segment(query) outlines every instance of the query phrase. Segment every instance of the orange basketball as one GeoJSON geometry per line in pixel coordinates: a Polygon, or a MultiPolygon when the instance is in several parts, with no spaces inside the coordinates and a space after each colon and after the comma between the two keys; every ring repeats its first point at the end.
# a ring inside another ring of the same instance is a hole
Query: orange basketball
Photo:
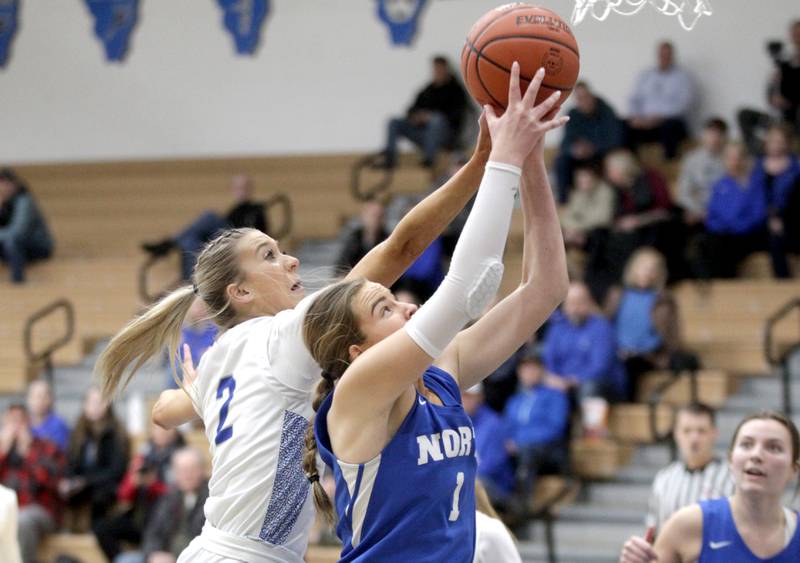
{"type": "Polygon", "coordinates": [[[514,61],[519,62],[521,89],[525,91],[539,67],[545,67],[545,77],[537,96],[537,104],[559,89],[562,93],[558,106],[565,102],[577,81],[580,63],[578,45],[569,26],[554,12],[548,9],[523,3],[512,3],[490,10],[475,23],[468,34],[461,56],[461,70],[464,82],[475,101],[482,106],[488,104],[504,109],[507,105],[510,70],[514,61]]]}

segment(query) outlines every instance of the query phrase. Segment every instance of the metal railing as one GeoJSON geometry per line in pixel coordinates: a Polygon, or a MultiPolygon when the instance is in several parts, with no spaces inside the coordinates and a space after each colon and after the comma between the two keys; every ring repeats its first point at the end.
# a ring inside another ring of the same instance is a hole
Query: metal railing
{"type": "Polygon", "coordinates": [[[778,349],[775,340],[775,332],[776,326],[796,309],[800,310],[800,298],[795,298],[786,303],[766,320],[764,334],[764,352],[767,363],[773,368],[779,369],[781,373],[782,387],[783,411],[787,416],[792,417],[791,374],[787,364],[790,357],[800,349],[800,330],[798,334],[798,340],[782,350],[778,349]]]}
{"type": "Polygon", "coordinates": [[[33,313],[26,321],[23,334],[24,338],[23,346],[28,360],[29,367],[33,367],[43,362],[47,379],[52,383],[53,371],[52,355],[56,351],[67,344],[73,338],[75,330],[75,313],[73,305],[66,299],[62,298],[53,302],[33,313]],[[34,328],[38,322],[59,310],[63,310],[65,315],[65,327],[63,335],[49,343],[38,351],[34,349],[34,328]]]}
{"type": "Polygon", "coordinates": [[[375,168],[376,161],[381,157],[381,153],[367,155],[355,162],[351,170],[351,192],[354,198],[358,201],[366,201],[384,193],[389,189],[392,183],[394,170],[389,167],[384,168],[381,178],[375,183],[367,187],[363,186],[364,180],[363,175],[364,171],[375,168]]]}
{"type": "MultiPolygon", "coordinates": [[[[158,256],[150,256],[140,267],[138,271],[138,292],[144,303],[152,303],[171,290],[179,286],[184,281],[178,276],[175,280],[156,291],[152,290],[151,273],[155,265],[172,254],[168,254],[158,256]]],[[[292,231],[294,225],[293,208],[290,198],[284,193],[277,193],[263,202],[264,212],[268,218],[271,210],[279,209],[282,220],[279,227],[274,228],[270,226],[270,236],[276,239],[286,238],[292,231]]],[[[267,224],[272,225],[271,220],[267,224]]]]}

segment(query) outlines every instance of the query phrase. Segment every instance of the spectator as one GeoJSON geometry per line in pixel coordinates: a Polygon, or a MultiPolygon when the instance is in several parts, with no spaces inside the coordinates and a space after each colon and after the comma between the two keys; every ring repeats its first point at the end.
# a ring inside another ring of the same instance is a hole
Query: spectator
{"type": "Polygon", "coordinates": [[[783,43],[779,41],[768,43],[768,51],[775,67],[767,87],[767,99],[770,113],[764,113],[756,109],[746,108],[739,111],[738,120],[743,139],[750,153],[757,156],[763,153],[763,141],[769,127],[777,122],[783,121],[795,130],[795,134],[800,134],[800,20],[796,20],[790,24],[790,39],[794,47],[794,53],[786,57],[783,51],[783,43]]]}
{"type": "Polygon", "coordinates": [[[172,465],[175,482],[168,492],[159,499],[152,518],[145,529],[143,542],[140,551],[127,553],[117,559],[114,563],[175,563],[179,554],[200,533],[205,521],[203,506],[208,495],[208,487],[205,474],[205,460],[200,452],[191,448],[185,448],[175,452],[172,459],[172,465]]]}
{"type": "Polygon", "coordinates": [[[629,146],[634,149],[643,143],[657,142],[663,147],[666,158],[671,160],[677,156],[679,144],[687,137],[687,115],[695,99],[695,87],[692,79],[686,71],[675,64],[674,47],[670,42],[664,41],[658,45],[658,65],[641,73],[637,78],[630,101],[630,114],[627,121],[628,141],[629,146]]]}
{"type": "Polygon", "coordinates": [[[596,229],[608,229],[611,225],[615,208],[615,191],[602,179],[594,165],[581,165],[576,168],[575,175],[575,189],[570,195],[569,200],[561,214],[561,224],[563,229],[565,242],[568,247],[582,249],[586,247],[590,234],[596,229]]]}
{"type": "Polygon", "coordinates": [[[205,243],[212,239],[219,231],[229,228],[253,228],[267,233],[268,227],[263,203],[253,201],[253,181],[248,175],[238,174],[232,178],[230,188],[235,204],[224,217],[213,211],[206,211],[177,235],[152,243],[142,243],[142,249],[153,256],[162,256],[177,248],[181,251],[183,280],[190,280],[197,254],[205,243]]]}
{"type": "Polygon", "coordinates": [[[505,507],[514,488],[514,473],[510,459],[502,441],[496,438],[502,435],[503,423],[501,416],[484,403],[483,387],[480,383],[462,392],[462,399],[465,410],[472,420],[475,434],[475,452],[478,464],[478,478],[483,485],[494,506],[505,507]]]}
{"type": "Polygon", "coordinates": [[[18,539],[18,510],[16,493],[10,489],[0,485],[0,560],[9,563],[21,563],[21,558],[18,539]]]}
{"type": "Polygon", "coordinates": [[[695,356],[681,349],[680,338],[680,327],[677,304],[665,288],[667,273],[663,256],[653,248],[642,248],[631,257],[625,270],[624,287],[610,292],[606,305],[606,313],[614,322],[619,356],[624,360],[629,383],[628,398],[634,400],[640,376],[646,372],[655,369],[672,369],[676,371],[697,367],[698,361],[695,356]]]}
{"type": "Polygon", "coordinates": [[[19,507],[18,522],[18,538],[22,560],[26,563],[35,562],[37,549],[45,537],[56,530],[61,512],[61,505],[58,494],[57,487],[65,466],[64,456],[53,443],[33,436],[28,415],[23,405],[11,405],[4,414],[0,434],[0,484],[16,492],[19,507]]]}
{"type": "Polygon", "coordinates": [[[626,261],[635,250],[643,246],[655,246],[670,256],[682,255],[684,244],[670,233],[671,203],[666,181],[659,174],[649,171],[643,171],[634,154],[626,150],[618,150],[608,155],[605,161],[606,178],[615,189],[615,202],[614,221],[611,231],[605,234],[605,238],[599,237],[589,250],[587,269],[587,281],[597,299],[602,299],[607,288],[619,281],[626,261]]]}
{"type": "Polygon", "coordinates": [[[700,403],[694,403],[679,409],[674,417],[673,436],[678,448],[681,459],[672,463],[658,472],[654,480],[646,521],[648,527],[654,526],[656,533],[674,512],[685,506],[704,500],[727,496],[733,494],[733,485],[726,461],[715,455],[715,444],[718,437],[714,410],[708,406],[700,403]]]}
{"type": "Polygon", "coordinates": [[[789,278],[790,274],[786,258],[787,245],[786,232],[790,224],[795,228],[798,221],[798,209],[796,204],[790,202],[796,201],[796,193],[800,188],[800,161],[791,151],[793,137],[791,129],[785,125],[774,125],[768,130],[765,142],[765,155],[756,162],[750,181],[753,189],[764,193],[767,210],[767,233],[773,271],[776,278],[789,278]]]}
{"type": "Polygon", "coordinates": [[[423,302],[430,298],[444,278],[443,266],[444,252],[442,238],[440,237],[432,242],[403,274],[397,283],[396,287],[409,290],[419,296],[423,302]]]}
{"type": "Polygon", "coordinates": [[[591,397],[600,397],[612,402],[620,398],[625,394],[625,375],[616,353],[616,340],[612,326],[606,318],[602,316],[586,285],[580,282],[572,282],[561,310],[552,317],[543,341],[543,357],[546,370],[561,380],[566,387],[576,387],[581,400],[591,397]]]}
{"type": "Polygon", "coordinates": [[[540,358],[526,354],[519,363],[517,372],[520,388],[518,392],[509,399],[503,414],[503,434],[507,451],[516,459],[516,480],[518,492],[516,499],[519,503],[517,510],[524,514],[531,498],[537,476],[546,473],[560,473],[564,471],[567,461],[567,432],[570,413],[569,401],[564,391],[545,382],[545,371],[540,358]]]}
{"type": "Polygon", "coordinates": [[[623,145],[624,128],[613,109],[601,98],[595,95],[585,82],[577,82],[573,92],[575,105],[569,112],[570,120],[565,127],[559,154],[555,163],[558,180],[559,198],[560,203],[565,203],[573,185],[573,175],[576,167],[582,164],[599,164],[608,152],[623,145]]]}
{"type": "Polygon", "coordinates": [[[771,104],[780,112],[784,121],[793,126],[796,132],[800,134],[800,20],[796,20],[791,23],[790,30],[790,38],[795,52],[787,57],[782,57],[779,51],[776,55],[775,60],[777,67],[771,86],[771,104]]]}
{"type": "Polygon", "coordinates": [[[124,426],[115,418],[111,405],[103,398],[100,390],[93,387],[86,394],[81,415],[76,424],[69,443],[67,455],[68,462],[67,475],[59,484],[59,491],[72,510],[71,528],[81,533],[99,521],[115,503],[117,489],[125,473],[129,455],[128,439],[124,426]]]}
{"type": "Polygon", "coordinates": [[[384,224],[384,217],[385,207],[383,202],[377,199],[373,199],[363,203],[361,208],[359,224],[346,236],[344,246],[336,263],[338,269],[347,272],[366,255],[369,251],[387,238],[388,233],[384,224]]]}
{"type": "Polygon", "coordinates": [[[705,220],[706,210],[713,185],[726,173],[722,155],[727,139],[728,128],[726,122],[718,118],[713,118],[706,121],[700,140],[700,146],[687,154],[682,163],[678,185],[678,203],[683,210],[685,224],[691,229],[701,228],[705,220]]]}
{"type": "Polygon", "coordinates": [[[30,417],[32,433],[35,437],[51,441],[62,451],[66,451],[70,433],[69,428],[65,421],[54,412],[53,403],[52,388],[47,381],[40,379],[31,383],[28,389],[27,400],[27,406],[30,417]]]}
{"type": "Polygon", "coordinates": [[[750,161],[744,146],[739,143],[729,143],[724,152],[726,175],[713,186],[707,210],[705,225],[707,233],[698,240],[697,256],[693,260],[693,268],[696,276],[701,279],[735,277],[739,263],[750,254],[766,247],[766,232],[767,210],[765,192],[750,181],[750,161]]]}
{"type": "Polygon", "coordinates": [[[171,480],[171,459],[174,452],[185,445],[183,439],[177,429],[165,430],[153,423],[150,427],[150,438],[139,453],[132,459],[127,472],[117,491],[117,505],[115,513],[99,521],[94,529],[98,542],[107,558],[111,561],[121,552],[123,541],[135,545],[139,545],[145,527],[150,520],[157,501],[167,491],[167,485],[171,480]]]}
{"type": "Polygon", "coordinates": [[[181,332],[181,341],[178,348],[180,357],[176,363],[174,375],[171,369],[167,384],[167,388],[179,389],[175,376],[182,378],[182,368],[180,364],[184,358],[185,346],[188,346],[193,361],[196,366],[207,349],[212,346],[218,333],[218,329],[212,321],[208,308],[202,299],[196,298],[187,312],[181,332]]]}
{"type": "Polygon", "coordinates": [[[460,131],[467,106],[467,99],[463,88],[455,76],[447,59],[442,56],[436,56],[433,60],[433,80],[417,96],[405,117],[393,118],[389,123],[383,165],[390,168],[395,166],[397,157],[397,144],[400,138],[406,138],[423,150],[422,166],[432,167],[438,152],[443,147],[454,144],[460,131]]]}
{"type": "Polygon", "coordinates": [[[48,227],[44,217],[27,187],[11,168],[2,168],[0,172],[0,259],[9,265],[12,283],[23,283],[25,279],[25,266],[27,262],[49,258],[52,254],[54,244],[48,227]]]}

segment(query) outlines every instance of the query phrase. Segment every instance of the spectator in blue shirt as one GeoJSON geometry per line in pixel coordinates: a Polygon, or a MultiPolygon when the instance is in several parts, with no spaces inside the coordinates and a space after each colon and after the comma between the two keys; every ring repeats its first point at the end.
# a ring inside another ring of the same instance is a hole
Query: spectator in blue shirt
{"type": "Polygon", "coordinates": [[[521,360],[517,368],[519,391],[510,398],[503,413],[503,432],[507,451],[516,458],[516,481],[519,494],[516,499],[520,505],[516,508],[524,514],[530,502],[537,476],[546,473],[562,473],[566,465],[568,442],[566,434],[569,424],[570,410],[568,398],[564,390],[544,381],[545,371],[540,358],[527,354],[521,360]]]}
{"type": "Polygon", "coordinates": [[[50,384],[44,380],[36,380],[29,385],[27,396],[27,406],[30,416],[31,430],[34,437],[52,441],[63,453],[66,449],[69,441],[70,431],[66,422],[53,411],[53,396],[50,384]]]}
{"type": "Polygon", "coordinates": [[[504,508],[514,488],[514,473],[510,458],[502,440],[503,423],[500,415],[486,404],[482,385],[480,383],[462,392],[462,399],[465,410],[472,420],[475,434],[475,449],[478,465],[478,476],[485,488],[494,506],[498,508],[504,508]]]}
{"type": "Polygon", "coordinates": [[[11,279],[13,283],[23,283],[25,279],[25,265],[31,261],[49,258],[53,251],[53,241],[48,227],[43,216],[31,194],[20,178],[10,168],[0,169],[0,260],[7,263],[11,271],[11,279]]]}
{"type": "Polygon", "coordinates": [[[580,282],[572,282],[561,310],[553,315],[543,342],[543,359],[547,371],[558,378],[567,387],[577,387],[579,398],[600,397],[610,401],[618,400],[625,392],[625,376],[621,364],[617,358],[615,333],[611,323],[601,314],[586,285],[580,282]]]}
{"type": "Polygon", "coordinates": [[[767,232],[774,276],[783,279],[791,277],[786,259],[787,243],[796,249],[796,240],[788,241],[786,239],[797,239],[796,230],[800,211],[797,204],[797,193],[800,188],[800,160],[791,152],[794,136],[790,126],[778,124],[770,127],[765,138],[765,154],[756,163],[750,179],[753,188],[764,192],[768,218],[767,232]]]}
{"type": "Polygon", "coordinates": [[[691,76],[674,62],[674,46],[665,40],[658,45],[658,66],[647,70],[638,75],[630,101],[630,113],[627,123],[629,146],[633,149],[644,143],[657,142],[663,146],[666,159],[673,159],[677,154],[679,145],[688,135],[686,122],[689,111],[695,99],[695,87],[691,76]]]}
{"type": "MultiPolygon", "coordinates": [[[[180,357],[176,359],[176,373],[180,378],[182,374],[181,364],[185,354],[185,346],[188,346],[193,362],[197,365],[205,351],[212,346],[218,333],[216,325],[211,321],[208,309],[204,302],[199,298],[194,301],[186,315],[184,324],[181,330],[181,341],[178,349],[180,357]]],[[[178,389],[178,384],[170,372],[166,388],[178,389]]]]}
{"type": "Polygon", "coordinates": [[[624,139],[624,126],[611,106],[601,98],[596,96],[585,82],[577,82],[573,92],[575,105],[569,112],[570,120],[565,127],[559,154],[556,160],[556,169],[560,202],[565,204],[573,184],[574,172],[577,166],[593,163],[599,165],[608,152],[623,145],[624,139]]]}
{"type": "Polygon", "coordinates": [[[693,268],[697,277],[702,279],[715,278],[732,278],[736,276],[738,267],[741,261],[754,252],[766,249],[767,245],[766,225],[767,221],[767,199],[763,187],[751,181],[750,160],[744,146],[740,143],[731,143],[726,147],[724,155],[726,174],[713,187],[707,210],[705,223],[707,234],[699,238],[696,254],[693,259],[693,268]]]}

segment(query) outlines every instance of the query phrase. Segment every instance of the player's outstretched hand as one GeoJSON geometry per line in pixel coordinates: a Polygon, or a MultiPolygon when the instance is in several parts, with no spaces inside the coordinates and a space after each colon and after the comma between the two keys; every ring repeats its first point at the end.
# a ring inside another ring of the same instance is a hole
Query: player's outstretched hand
{"type": "Polygon", "coordinates": [[[523,97],[520,93],[519,64],[515,61],[512,66],[509,84],[509,92],[507,109],[499,118],[490,104],[484,107],[492,142],[491,160],[522,167],[526,157],[542,138],[546,132],[564,125],[569,119],[564,116],[547,120],[548,115],[555,106],[560,96],[560,92],[555,92],[539,105],[535,105],[536,97],[544,77],[544,68],[539,68],[523,97]]]}
{"type": "Polygon", "coordinates": [[[620,563],[648,563],[658,561],[658,557],[652,546],[654,534],[654,526],[648,528],[645,538],[637,536],[631,536],[628,541],[624,544],[620,560],[620,563]]]}
{"type": "Polygon", "coordinates": [[[183,387],[187,390],[191,389],[192,386],[197,377],[197,373],[193,361],[191,350],[188,344],[184,343],[183,346],[183,359],[182,363],[183,373],[183,380],[182,378],[183,387]]]}

